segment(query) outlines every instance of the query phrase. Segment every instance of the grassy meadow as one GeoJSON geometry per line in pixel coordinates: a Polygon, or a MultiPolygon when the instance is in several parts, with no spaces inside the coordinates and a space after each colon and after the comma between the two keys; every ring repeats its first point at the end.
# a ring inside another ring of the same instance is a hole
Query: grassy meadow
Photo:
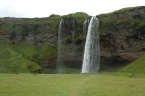
{"type": "MultiPolygon", "coordinates": [[[[34,56],[39,53],[38,58],[41,59],[48,56],[44,54],[50,49],[56,49],[52,46],[44,46],[40,51],[40,53],[37,49],[35,50],[31,50],[34,49],[33,46],[21,46],[21,48],[14,46],[9,45],[2,42],[0,42],[1,47],[0,52],[0,96],[145,96],[145,64],[145,55],[144,55],[137,60],[121,69],[117,70],[115,74],[115,72],[105,73],[101,72],[97,74],[29,74],[28,70],[26,70],[28,65],[32,65],[34,66],[34,70],[39,68],[38,64],[34,62],[30,61],[34,54],[34,56]],[[14,74],[9,74],[12,73],[14,74]]],[[[55,52],[52,52],[49,58],[53,58],[55,52]]]]}
{"type": "Polygon", "coordinates": [[[97,74],[37,74],[39,75],[31,74],[0,74],[0,96],[145,96],[145,75],[134,75],[130,74],[114,73],[99,73],[97,74]]]}

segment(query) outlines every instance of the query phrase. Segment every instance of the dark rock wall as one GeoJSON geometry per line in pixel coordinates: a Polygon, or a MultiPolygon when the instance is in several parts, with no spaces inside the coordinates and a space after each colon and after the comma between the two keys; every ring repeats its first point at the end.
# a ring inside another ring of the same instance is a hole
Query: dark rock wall
{"type": "Polygon", "coordinates": [[[115,64],[128,64],[132,62],[144,54],[145,40],[145,12],[145,7],[140,7],[136,8],[124,9],[108,14],[99,15],[98,18],[100,18],[100,41],[101,49],[102,63],[106,65],[107,63],[108,65],[115,64]],[[104,18],[106,19],[108,20],[104,20],[104,18]]]}

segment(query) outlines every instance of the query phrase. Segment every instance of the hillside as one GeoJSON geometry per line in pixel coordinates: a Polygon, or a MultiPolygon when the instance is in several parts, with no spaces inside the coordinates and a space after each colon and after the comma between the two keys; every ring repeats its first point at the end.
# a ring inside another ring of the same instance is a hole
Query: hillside
{"type": "MultiPolygon", "coordinates": [[[[64,19],[64,38],[65,43],[64,44],[65,48],[62,55],[64,60],[63,61],[64,66],[67,73],[73,70],[77,70],[78,73],[81,68],[82,59],[84,48],[84,43],[86,35],[87,34],[83,34],[83,24],[86,18],[90,19],[92,17],[83,12],[79,12],[62,16],[53,14],[48,17],[44,18],[9,18],[11,17],[0,18],[0,40],[5,40],[3,41],[8,42],[14,46],[18,46],[17,50],[9,48],[17,54],[19,54],[24,58],[28,60],[36,63],[41,66],[41,67],[45,73],[56,73],[57,51],[57,35],[59,23],[62,18],[64,19]],[[74,32],[74,42],[72,38],[72,32],[74,32]]],[[[145,12],[145,6],[137,6],[139,7],[124,8],[110,13],[97,15],[100,23],[99,28],[100,36],[101,70],[99,71],[110,71],[121,66],[125,66],[131,63],[140,57],[145,51],[145,15],[144,10],[145,12]]],[[[0,49],[0,50],[5,51],[1,49],[0,49]]],[[[11,50],[10,53],[11,55],[11,50]]]]}
{"type": "Polygon", "coordinates": [[[144,74],[145,72],[145,55],[143,55],[143,56],[136,60],[132,63],[127,66],[121,70],[121,72],[125,72],[136,73],[144,74]]]}
{"type": "Polygon", "coordinates": [[[15,46],[10,45],[5,42],[0,41],[0,48],[1,46],[0,55],[0,73],[31,73],[29,72],[36,73],[42,73],[41,68],[38,64],[25,58],[24,58],[22,54],[17,53],[19,49],[19,51],[20,51],[19,47],[15,48],[17,47],[15,46]]]}
{"type": "Polygon", "coordinates": [[[145,15],[144,10],[145,12],[145,6],[140,6],[138,7],[125,8],[106,14],[101,14],[97,16],[99,18],[100,22],[100,40],[102,60],[102,64],[106,65],[107,67],[112,66],[125,65],[131,63],[135,60],[139,58],[143,53],[144,55],[145,44],[145,40],[144,42],[145,36],[145,15]],[[108,65],[110,66],[107,66],[108,65]]]}

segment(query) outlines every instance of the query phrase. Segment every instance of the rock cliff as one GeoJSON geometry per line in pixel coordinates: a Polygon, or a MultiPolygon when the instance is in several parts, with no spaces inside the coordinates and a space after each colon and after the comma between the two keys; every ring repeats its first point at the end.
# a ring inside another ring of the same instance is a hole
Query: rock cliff
{"type": "Polygon", "coordinates": [[[144,54],[145,44],[145,23],[145,16],[144,11],[145,13],[145,7],[143,6],[139,7],[131,8],[126,8],[107,14],[103,14],[98,16],[98,17],[100,21],[100,39],[101,49],[102,63],[110,65],[113,64],[128,64],[132,62],[138,58],[143,54],[144,54]],[[104,59],[106,60],[103,60],[104,59]]]}

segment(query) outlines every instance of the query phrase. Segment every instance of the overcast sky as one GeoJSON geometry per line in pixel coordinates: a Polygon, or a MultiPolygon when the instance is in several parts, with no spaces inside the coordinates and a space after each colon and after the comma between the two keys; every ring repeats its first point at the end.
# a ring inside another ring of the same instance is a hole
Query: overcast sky
{"type": "Polygon", "coordinates": [[[80,12],[84,12],[90,15],[94,16],[99,14],[106,13],[121,9],[122,8],[128,7],[141,6],[145,6],[145,0],[0,0],[0,17],[27,17],[31,18],[36,17],[47,17],[52,14],[65,15],[71,13],[80,12]]]}

